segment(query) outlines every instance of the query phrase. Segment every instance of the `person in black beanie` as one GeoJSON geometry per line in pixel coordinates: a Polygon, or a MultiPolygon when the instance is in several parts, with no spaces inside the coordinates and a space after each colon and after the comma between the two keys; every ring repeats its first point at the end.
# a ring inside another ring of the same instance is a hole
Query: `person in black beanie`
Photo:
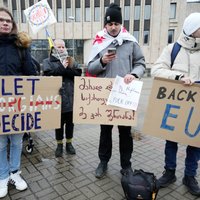
{"type": "MultiPolygon", "coordinates": [[[[124,77],[124,81],[127,85],[135,79],[141,78],[145,71],[145,60],[142,52],[136,40],[122,25],[122,21],[121,8],[117,5],[112,2],[107,9],[105,14],[104,23],[104,28],[102,31],[98,32],[94,41],[90,56],[88,62],[88,72],[92,75],[99,77],[114,78],[118,75],[119,76],[124,77]],[[109,48],[115,49],[113,52],[109,52],[108,49],[109,48]]],[[[98,154],[100,159],[100,162],[95,172],[96,178],[102,178],[105,174],[107,170],[108,164],[112,154],[112,133],[113,125],[101,125],[100,139],[99,148],[98,154]]],[[[119,145],[121,170],[121,174],[133,173],[131,166],[131,157],[133,150],[133,139],[131,135],[131,126],[124,126],[118,125],[119,135],[119,145]]]]}
{"type": "Polygon", "coordinates": [[[121,9],[117,4],[111,3],[109,7],[107,8],[106,13],[104,19],[104,25],[108,24],[106,23],[116,22],[120,24],[122,24],[122,20],[121,9]]]}

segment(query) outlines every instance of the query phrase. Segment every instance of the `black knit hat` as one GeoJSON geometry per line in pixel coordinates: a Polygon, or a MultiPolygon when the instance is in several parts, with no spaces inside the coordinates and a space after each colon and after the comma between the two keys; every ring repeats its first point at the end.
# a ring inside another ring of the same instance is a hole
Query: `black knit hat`
{"type": "Polygon", "coordinates": [[[117,4],[113,3],[112,2],[106,10],[104,21],[104,25],[106,25],[108,23],[112,22],[116,22],[122,24],[122,18],[121,9],[117,4]]]}

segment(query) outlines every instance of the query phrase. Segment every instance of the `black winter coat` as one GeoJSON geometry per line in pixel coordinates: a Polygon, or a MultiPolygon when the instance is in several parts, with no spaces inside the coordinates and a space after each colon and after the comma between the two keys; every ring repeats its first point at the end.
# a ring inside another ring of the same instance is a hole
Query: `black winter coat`
{"type": "Polygon", "coordinates": [[[77,76],[81,76],[82,71],[81,70],[78,63],[76,62],[73,63],[72,67],[68,68],[66,68],[61,64],[60,60],[51,55],[50,58],[43,60],[43,74],[46,76],[62,76],[62,86],[60,90],[60,94],[62,99],[62,110],[61,108],[62,113],[69,112],[70,112],[73,110],[73,106],[74,86],[74,77],[77,76]]]}
{"type": "Polygon", "coordinates": [[[23,62],[22,59],[20,57],[18,50],[19,47],[16,46],[15,42],[17,39],[16,35],[12,35],[10,36],[0,36],[0,75],[36,75],[36,71],[31,61],[31,55],[29,50],[27,49],[25,49],[26,56],[25,57],[23,62]]]}

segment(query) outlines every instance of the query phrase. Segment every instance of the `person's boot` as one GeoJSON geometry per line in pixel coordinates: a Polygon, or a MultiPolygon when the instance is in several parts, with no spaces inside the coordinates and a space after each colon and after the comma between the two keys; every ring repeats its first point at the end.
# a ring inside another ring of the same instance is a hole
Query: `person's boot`
{"type": "Polygon", "coordinates": [[[57,147],[55,153],[55,157],[62,157],[63,151],[63,144],[57,144],[57,147]]]}
{"type": "Polygon", "coordinates": [[[182,181],[183,183],[188,189],[191,194],[196,196],[200,196],[200,188],[197,181],[194,176],[189,176],[185,175],[182,181]]]}
{"type": "Polygon", "coordinates": [[[163,188],[168,186],[172,183],[176,181],[175,170],[176,169],[166,169],[163,173],[163,174],[158,180],[160,187],[164,187],[163,188]]]}
{"type": "Polygon", "coordinates": [[[95,177],[100,179],[101,178],[104,176],[107,170],[107,162],[105,162],[101,161],[98,166],[96,170],[95,171],[95,177]]]}
{"type": "Polygon", "coordinates": [[[77,154],[76,153],[75,148],[73,146],[71,142],[70,143],[66,143],[66,152],[71,155],[77,154]]]}

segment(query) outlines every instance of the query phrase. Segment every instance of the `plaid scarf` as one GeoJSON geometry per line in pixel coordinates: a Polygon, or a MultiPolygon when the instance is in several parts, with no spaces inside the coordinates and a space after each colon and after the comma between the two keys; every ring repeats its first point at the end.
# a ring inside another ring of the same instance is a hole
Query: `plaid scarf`
{"type": "Polygon", "coordinates": [[[52,56],[53,56],[58,59],[59,59],[62,64],[64,62],[62,61],[68,57],[68,51],[66,50],[65,52],[61,53],[56,49],[54,47],[52,51],[52,56]]]}

